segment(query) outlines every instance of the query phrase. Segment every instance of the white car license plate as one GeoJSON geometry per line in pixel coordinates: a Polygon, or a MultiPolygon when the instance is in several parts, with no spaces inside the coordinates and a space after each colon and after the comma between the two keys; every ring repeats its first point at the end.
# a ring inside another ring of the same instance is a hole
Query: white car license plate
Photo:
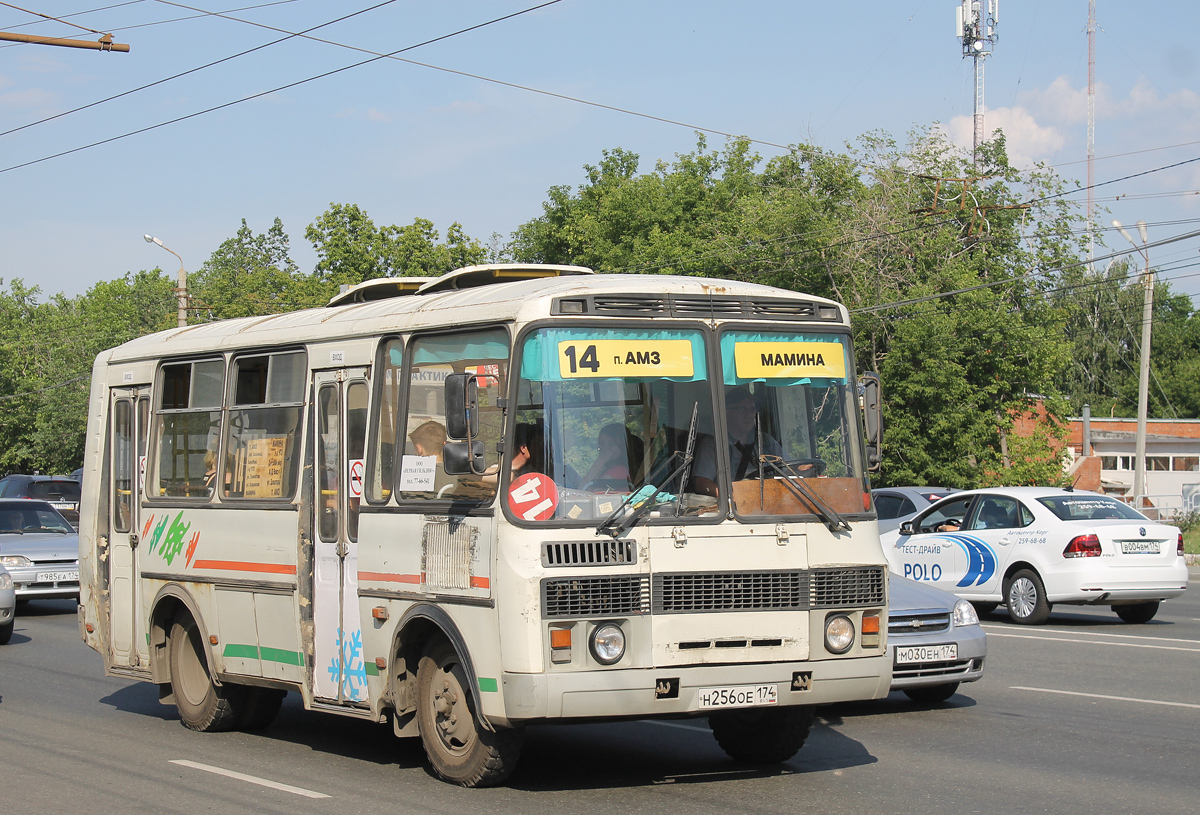
{"type": "Polygon", "coordinates": [[[1126,540],[1121,542],[1122,554],[1160,554],[1160,541],[1144,540],[1126,540]]]}
{"type": "Polygon", "coordinates": [[[898,665],[927,662],[951,661],[958,659],[957,643],[923,646],[904,646],[895,648],[894,657],[894,663],[898,665]]]}
{"type": "Polygon", "coordinates": [[[698,692],[699,709],[713,709],[773,705],[778,704],[778,686],[773,684],[749,686],[732,686],[700,688],[698,692]]]}
{"type": "Polygon", "coordinates": [[[42,572],[38,572],[36,576],[36,581],[40,583],[43,582],[64,582],[69,581],[76,582],[80,579],[78,570],[59,570],[61,571],[42,572]]]}

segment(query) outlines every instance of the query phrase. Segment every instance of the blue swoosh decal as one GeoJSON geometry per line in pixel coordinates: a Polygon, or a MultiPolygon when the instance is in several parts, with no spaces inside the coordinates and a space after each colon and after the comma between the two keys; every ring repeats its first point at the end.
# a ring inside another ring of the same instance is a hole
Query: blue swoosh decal
{"type": "Polygon", "coordinates": [[[983,585],[995,574],[997,563],[995,554],[987,544],[980,539],[965,535],[944,535],[963,548],[967,555],[969,560],[967,572],[956,585],[961,588],[973,585],[983,585]]]}

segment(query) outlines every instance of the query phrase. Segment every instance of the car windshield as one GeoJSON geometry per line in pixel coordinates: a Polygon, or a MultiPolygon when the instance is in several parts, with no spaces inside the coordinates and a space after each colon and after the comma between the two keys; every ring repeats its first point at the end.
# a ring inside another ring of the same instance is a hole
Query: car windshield
{"type": "Polygon", "coordinates": [[[1038,502],[1049,509],[1062,521],[1090,520],[1119,519],[1146,521],[1146,517],[1128,505],[1105,496],[1097,495],[1068,495],[1037,498],[1038,502]]]}
{"type": "Polygon", "coordinates": [[[0,505],[0,534],[19,534],[39,532],[53,532],[70,533],[74,531],[70,524],[57,512],[49,506],[32,502],[6,502],[0,505]]]}

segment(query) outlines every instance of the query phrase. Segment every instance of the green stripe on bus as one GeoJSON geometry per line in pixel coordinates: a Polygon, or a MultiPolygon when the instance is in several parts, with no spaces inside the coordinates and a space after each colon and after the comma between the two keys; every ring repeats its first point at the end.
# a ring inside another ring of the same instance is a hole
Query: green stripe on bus
{"type": "Polygon", "coordinates": [[[297,666],[303,666],[303,657],[301,653],[280,649],[243,644],[226,644],[223,655],[229,658],[260,659],[264,661],[297,666]]]}
{"type": "Polygon", "coordinates": [[[498,684],[496,678],[488,678],[480,677],[478,680],[478,685],[481,692],[498,692],[498,684]]]}

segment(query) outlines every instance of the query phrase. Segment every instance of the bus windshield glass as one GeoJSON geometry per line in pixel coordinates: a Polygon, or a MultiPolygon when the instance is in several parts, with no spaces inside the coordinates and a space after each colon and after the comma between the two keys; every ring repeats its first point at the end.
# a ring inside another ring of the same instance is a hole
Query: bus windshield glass
{"type": "MultiPolygon", "coordinates": [[[[816,333],[725,331],[720,339],[729,472],[735,513],[742,516],[817,514],[828,523],[840,513],[864,513],[865,487],[850,342],[848,336],[816,333]]],[[[718,465],[703,447],[697,460],[696,478],[710,477],[718,465]]]]}
{"type": "Polygon", "coordinates": [[[516,434],[511,452],[507,507],[516,520],[592,523],[609,518],[633,492],[648,485],[658,492],[651,518],[702,514],[716,519],[717,497],[698,492],[683,463],[690,432],[693,442],[714,432],[712,396],[704,334],[694,329],[645,330],[557,327],[535,331],[522,342],[516,414],[516,434]]]}

